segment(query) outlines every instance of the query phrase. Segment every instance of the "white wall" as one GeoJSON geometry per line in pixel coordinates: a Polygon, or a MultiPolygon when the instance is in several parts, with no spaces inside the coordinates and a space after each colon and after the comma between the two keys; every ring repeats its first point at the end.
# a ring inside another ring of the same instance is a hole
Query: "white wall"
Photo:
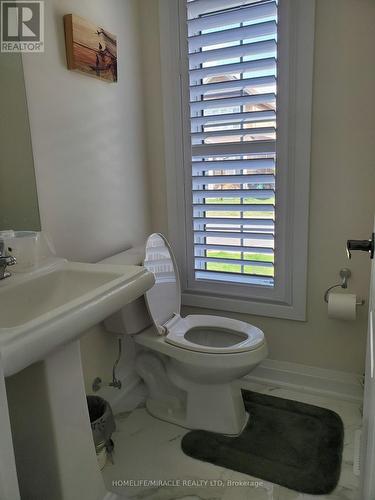
{"type": "MultiPolygon", "coordinates": [[[[137,0],[46,0],[45,5],[45,54],[25,54],[23,59],[42,228],[51,236],[59,255],[72,260],[92,262],[143,241],[149,230],[148,177],[146,169],[144,121],[142,98],[139,33],[137,0]],[[107,83],[66,69],[63,14],[74,13],[102,26],[118,36],[118,83],[107,83]]],[[[116,341],[99,326],[82,340],[82,350],[87,386],[96,374],[108,380],[111,374],[110,370],[116,355],[116,341]]]]}
{"type": "MultiPolygon", "coordinates": [[[[357,321],[352,323],[328,319],[323,295],[326,288],[337,281],[340,267],[350,267],[353,273],[349,289],[368,299],[370,261],[365,254],[355,255],[349,264],[344,250],[346,238],[368,238],[373,225],[375,176],[374,155],[375,149],[374,138],[375,120],[373,111],[373,94],[375,86],[375,64],[371,64],[375,45],[375,3],[371,0],[317,0],[313,109],[308,283],[308,317],[306,323],[245,315],[231,315],[255,324],[264,330],[269,344],[271,358],[360,373],[364,370],[364,353],[367,316],[365,308],[360,309],[357,321]]],[[[155,49],[159,42],[157,2],[141,0],[143,51],[149,74],[153,75],[146,101],[146,114],[158,112],[159,121],[153,116],[152,131],[148,135],[150,177],[159,183],[158,199],[153,198],[153,230],[166,231],[167,219],[164,161],[162,147],[162,114],[159,108],[161,97],[155,95],[156,90],[160,92],[160,61],[155,49]]],[[[227,314],[216,311],[186,309],[185,313],[197,312],[227,314]]]]}
{"type": "Polygon", "coordinates": [[[148,183],[145,165],[145,157],[138,22],[136,0],[111,0],[105,3],[98,0],[46,0],[46,28],[45,53],[40,55],[28,54],[23,57],[42,225],[52,238],[60,255],[72,259],[95,261],[127,246],[141,242],[148,227],[148,183]],[[118,36],[119,83],[107,83],[66,69],[63,17],[65,13],[75,13],[103,26],[118,36]]]}

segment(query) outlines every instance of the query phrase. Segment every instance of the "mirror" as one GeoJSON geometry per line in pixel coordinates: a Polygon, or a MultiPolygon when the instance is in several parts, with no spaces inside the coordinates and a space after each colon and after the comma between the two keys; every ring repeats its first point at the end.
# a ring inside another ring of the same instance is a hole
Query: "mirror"
{"type": "Polygon", "coordinates": [[[19,230],[40,230],[40,221],[31,140],[22,61],[21,55],[17,53],[0,53],[0,180],[0,230],[10,229],[19,230]]]}

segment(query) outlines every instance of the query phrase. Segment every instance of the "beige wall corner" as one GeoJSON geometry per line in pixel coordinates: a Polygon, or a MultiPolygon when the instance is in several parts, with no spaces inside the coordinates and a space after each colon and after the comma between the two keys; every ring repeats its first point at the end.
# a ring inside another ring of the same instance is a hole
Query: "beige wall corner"
{"type": "Polygon", "coordinates": [[[147,143],[147,158],[149,175],[152,188],[150,192],[152,224],[153,230],[167,235],[168,229],[167,198],[166,187],[166,174],[164,164],[163,106],[161,84],[161,68],[159,34],[159,2],[155,0],[138,0],[142,64],[143,89],[144,97],[145,128],[147,143]]]}

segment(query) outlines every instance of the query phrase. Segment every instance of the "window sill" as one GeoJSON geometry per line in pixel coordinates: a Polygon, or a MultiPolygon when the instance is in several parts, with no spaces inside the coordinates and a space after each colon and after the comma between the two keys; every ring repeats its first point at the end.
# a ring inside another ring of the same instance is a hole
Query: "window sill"
{"type": "Polygon", "coordinates": [[[301,321],[306,321],[306,310],[305,305],[301,300],[301,303],[291,305],[283,303],[267,302],[263,301],[261,302],[249,299],[245,300],[234,298],[210,295],[184,291],[182,294],[182,306],[203,308],[218,311],[225,311],[253,315],[271,317],[290,320],[301,321]]]}

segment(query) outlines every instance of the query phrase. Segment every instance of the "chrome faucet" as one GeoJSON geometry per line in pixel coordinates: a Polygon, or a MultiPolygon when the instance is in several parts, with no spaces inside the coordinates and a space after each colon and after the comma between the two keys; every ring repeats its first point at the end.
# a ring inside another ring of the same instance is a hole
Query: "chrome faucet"
{"type": "Polygon", "coordinates": [[[12,275],[5,269],[9,266],[15,265],[16,263],[16,258],[13,256],[8,254],[6,248],[5,250],[5,245],[4,241],[0,239],[0,280],[2,280],[12,275]]]}

